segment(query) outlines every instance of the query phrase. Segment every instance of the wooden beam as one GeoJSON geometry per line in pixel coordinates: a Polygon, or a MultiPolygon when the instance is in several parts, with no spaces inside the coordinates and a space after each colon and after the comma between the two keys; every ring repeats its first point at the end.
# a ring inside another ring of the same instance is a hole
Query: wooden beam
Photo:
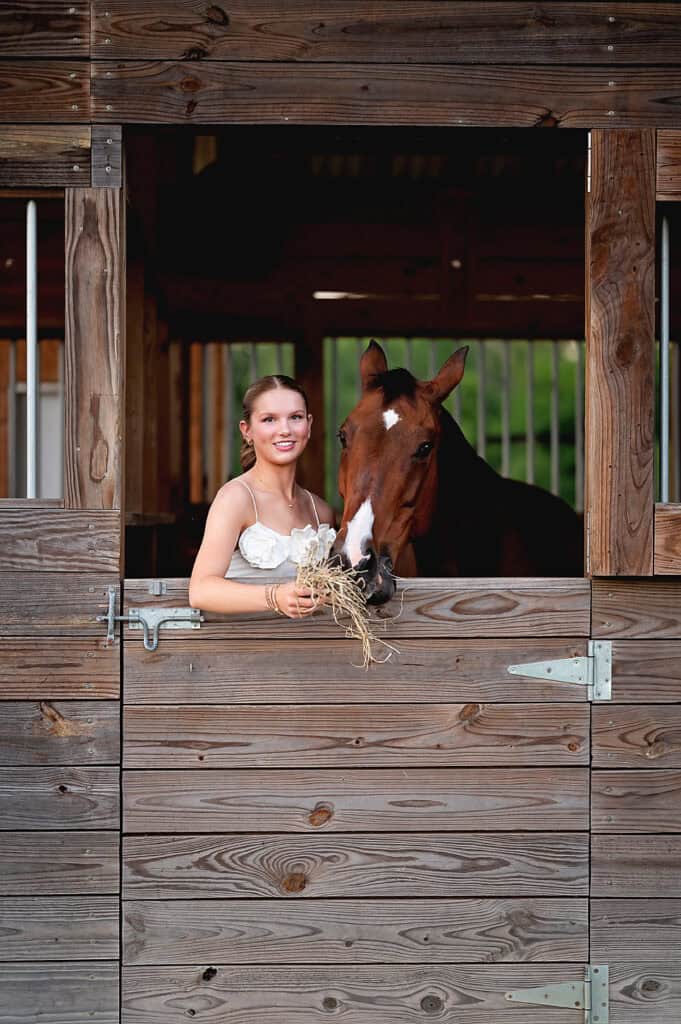
{"type": "Polygon", "coordinates": [[[66,279],[65,390],[66,412],[65,443],[65,504],[72,508],[120,509],[122,502],[122,469],[124,422],[125,324],[125,212],[123,191],[108,189],[76,189],[66,191],[66,279]]]}
{"type": "Polygon", "coordinates": [[[458,0],[420,0],[396,3],[392,0],[371,3],[369,14],[365,0],[325,0],[322,13],[304,0],[230,0],[227,12],[218,6],[206,6],[204,0],[157,0],[140,5],[139,0],[94,0],[92,52],[97,59],[140,59],[280,61],[466,63],[600,64],[649,64],[654,53],[656,63],[677,63],[681,58],[681,25],[675,3],[609,3],[606,16],[600,3],[462,2],[458,0]]]}
{"type": "Polygon", "coordinates": [[[294,352],[295,378],[305,391],[307,396],[309,413],[313,415],[313,421],[310,440],[300,462],[300,483],[321,497],[325,492],[325,432],[324,393],[323,332],[314,326],[315,321],[311,320],[302,336],[295,341],[294,352]]]}
{"type": "Polygon", "coordinates": [[[42,125],[7,125],[0,134],[0,185],[30,187],[87,186],[90,182],[91,147],[91,130],[89,126],[59,125],[49,127],[42,125]]]}
{"type": "Polygon", "coordinates": [[[656,195],[657,201],[681,201],[681,130],[666,129],[658,132],[657,137],[657,182],[656,195]]]}
{"type": "Polygon", "coordinates": [[[656,504],[655,510],[654,571],[655,575],[681,575],[681,504],[656,504]]]}
{"type": "Polygon", "coordinates": [[[0,8],[0,57],[4,59],[20,57],[88,57],[90,50],[90,4],[85,0],[72,0],[56,3],[52,0],[14,0],[0,8]]]}
{"type": "Polygon", "coordinates": [[[587,287],[586,322],[587,344],[586,389],[586,512],[588,528],[587,571],[594,575],[651,575],[653,571],[653,529],[654,391],[655,131],[645,129],[638,131],[593,131],[591,192],[587,197],[587,287]]]}
{"type": "MultiPolygon", "coordinates": [[[[383,64],[315,64],[160,61],[118,62],[93,61],[90,65],[92,76],[92,118],[102,123],[193,124],[262,124],[453,125],[457,126],[630,128],[642,125],[674,127],[678,121],[676,98],[681,90],[681,70],[674,68],[632,68],[614,78],[612,68],[534,67],[530,70],[512,65],[476,66],[446,66],[383,64]]],[[[38,103],[31,101],[32,89],[16,89],[17,71],[8,71],[11,86],[28,112],[24,118],[12,115],[11,120],[34,120],[38,103]]],[[[19,105],[11,103],[10,109],[15,115],[19,105]]]]}
{"type": "Polygon", "coordinates": [[[13,124],[20,123],[58,122],[70,124],[88,122],[90,118],[90,62],[58,60],[34,60],[22,62],[0,61],[0,90],[3,98],[0,107],[0,122],[13,124]]]}

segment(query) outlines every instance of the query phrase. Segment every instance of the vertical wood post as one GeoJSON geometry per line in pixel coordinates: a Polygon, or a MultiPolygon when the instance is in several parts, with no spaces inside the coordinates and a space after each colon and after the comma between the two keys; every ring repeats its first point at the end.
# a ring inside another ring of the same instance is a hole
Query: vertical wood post
{"type": "Polygon", "coordinates": [[[592,132],[591,191],[587,196],[586,241],[586,458],[587,572],[593,575],[651,575],[653,571],[654,469],[655,261],[655,130],[600,130],[592,132]]]}
{"type": "Polygon", "coordinates": [[[122,189],[67,189],[65,213],[66,259],[65,360],[65,506],[71,508],[122,509],[122,467],[124,419],[125,237],[125,209],[122,189]]]}
{"type": "Polygon", "coordinates": [[[295,342],[295,377],[307,394],[308,408],[313,417],[311,438],[301,460],[300,483],[323,498],[325,489],[325,427],[324,404],[323,341],[323,333],[313,321],[307,323],[302,337],[295,342]]]}

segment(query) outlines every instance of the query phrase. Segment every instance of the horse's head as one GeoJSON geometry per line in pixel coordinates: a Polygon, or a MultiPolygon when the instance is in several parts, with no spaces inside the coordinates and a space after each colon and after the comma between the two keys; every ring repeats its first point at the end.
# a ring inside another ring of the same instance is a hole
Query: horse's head
{"type": "Polygon", "coordinates": [[[437,452],[441,428],[440,405],[463,378],[467,347],[456,350],[432,381],[419,382],[405,369],[388,370],[385,352],[372,340],[360,361],[362,396],[339,429],[339,437],[342,448],[339,475],[339,490],[344,499],[344,513],[333,551],[345,563],[357,568],[363,575],[368,601],[379,605],[393,597],[395,589],[393,572],[411,540],[423,535],[429,527],[437,489],[437,452]]]}

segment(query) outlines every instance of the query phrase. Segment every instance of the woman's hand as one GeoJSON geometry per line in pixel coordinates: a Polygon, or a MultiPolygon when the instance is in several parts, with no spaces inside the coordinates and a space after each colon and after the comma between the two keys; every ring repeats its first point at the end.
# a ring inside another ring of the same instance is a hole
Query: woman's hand
{"type": "Polygon", "coordinates": [[[301,618],[310,615],[323,603],[319,597],[313,597],[312,591],[307,588],[298,587],[296,581],[278,585],[274,595],[280,611],[285,615],[291,618],[301,618]]]}

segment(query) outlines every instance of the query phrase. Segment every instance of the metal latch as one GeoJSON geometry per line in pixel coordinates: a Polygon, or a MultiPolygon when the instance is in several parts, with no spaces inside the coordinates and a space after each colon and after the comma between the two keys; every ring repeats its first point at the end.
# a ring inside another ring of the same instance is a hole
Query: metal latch
{"type": "Polygon", "coordinates": [[[584,1024],[609,1024],[609,965],[586,965],[584,969],[584,980],[547,985],[543,987],[514,990],[505,993],[505,1000],[550,1007],[573,1008],[582,1012],[584,1024]]]}
{"type": "Polygon", "coordinates": [[[158,646],[161,625],[168,629],[200,629],[201,622],[205,621],[199,609],[189,607],[129,608],[129,614],[124,616],[115,614],[116,587],[108,587],[108,614],[97,616],[97,621],[105,621],[107,625],[107,642],[112,643],[115,638],[115,622],[128,622],[132,630],[142,629],[144,634],[143,642],[146,650],[155,651],[158,646]]]}
{"type": "Polygon", "coordinates": [[[587,701],[611,701],[612,671],[612,640],[589,640],[587,656],[510,665],[507,670],[510,674],[587,686],[587,701]]]}

